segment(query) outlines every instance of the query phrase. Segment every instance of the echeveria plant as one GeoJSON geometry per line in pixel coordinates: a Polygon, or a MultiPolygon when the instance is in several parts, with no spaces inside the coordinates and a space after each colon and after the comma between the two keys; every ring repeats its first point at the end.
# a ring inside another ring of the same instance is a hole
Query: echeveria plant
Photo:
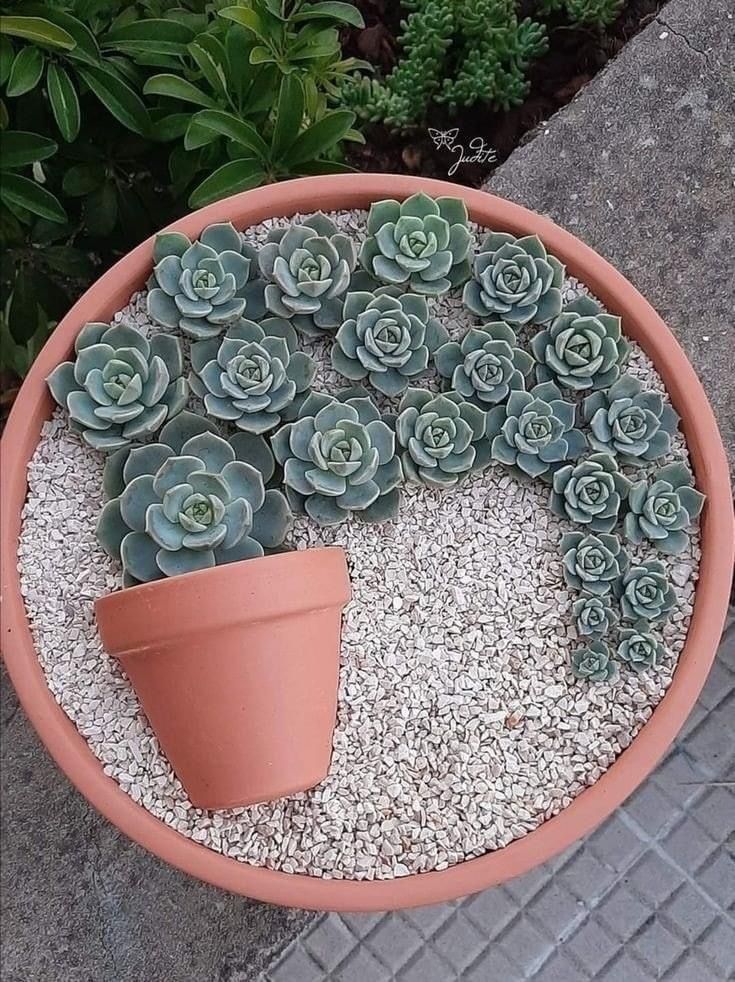
{"type": "Polygon", "coordinates": [[[537,377],[540,382],[551,380],[562,386],[573,390],[606,389],[618,379],[621,367],[629,355],[630,345],[622,335],[620,317],[603,313],[599,305],[589,297],[583,296],[565,306],[549,327],[535,334],[530,345],[537,362],[537,377]]]}
{"type": "Polygon", "coordinates": [[[148,311],[153,320],[169,329],[179,329],[188,336],[197,340],[217,336],[229,325],[244,315],[257,320],[264,315],[264,282],[257,277],[257,252],[230,223],[210,225],[193,244],[183,233],[167,232],[156,236],[154,251],[153,285],[148,295],[148,311]]]}
{"type": "Polygon", "coordinates": [[[485,324],[482,328],[471,328],[464,336],[461,342],[449,341],[437,349],[434,358],[438,372],[449,381],[450,387],[464,399],[472,402],[487,411],[492,405],[505,401],[512,391],[524,389],[526,377],[533,367],[533,359],[519,347],[513,329],[503,322],[485,324]]]}
{"type": "Polygon", "coordinates": [[[499,318],[511,324],[544,323],[557,316],[562,308],[561,287],[564,275],[564,267],[555,257],[548,255],[540,239],[534,235],[518,238],[506,233],[490,232],[483,240],[473,265],[473,278],[465,287],[463,301],[470,311],[483,318],[499,318]]]}
{"type": "Polygon", "coordinates": [[[348,295],[344,308],[345,320],[336,335],[336,343],[332,350],[333,367],[348,379],[358,382],[368,377],[371,384],[386,395],[394,396],[404,392],[410,382],[425,371],[435,350],[448,339],[448,335],[437,319],[430,316],[426,299],[413,293],[396,297],[386,294],[376,295],[365,292],[353,292],[348,295]]]}
{"type": "Polygon", "coordinates": [[[666,403],[660,394],[644,390],[638,380],[628,374],[621,376],[607,391],[597,391],[586,397],[583,403],[583,414],[590,427],[589,441],[596,450],[616,454],[622,463],[634,465],[664,456],[669,452],[671,445],[671,436],[677,428],[679,417],[670,405],[666,403]]]}
{"type": "Polygon", "coordinates": [[[656,560],[650,560],[638,566],[631,567],[616,585],[616,592],[619,596],[623,616],[625,620],[632,621],[644,620],[654,622],[666,620],[675,603],[676,597],[673,587],[669,584],[663,564],[656,560]]]}
{"type": "Polygon", "coordinates": [[[400,203],[394,200],[378,201],[371,206],[367,224],[368,236],[360,251],[359,260],[364,269],[382,283],[404,284],[417,293],[439,295],[466,281],[470,273],[469,254],[472,242],[466,206],[461,199],[449,197],[432,198],[421,192],[400,203]]]}
{"type": "Polygon", "coordinates": [[[264,488],[274,468],[272,455],[262,438],[242,433],[226,441],[211,431],[209,422],[191,413],[183,413],[160,431],[160,441],[131,449],[108,463],[111,473],[106,475],[105,486],[119,493],[104,505],[97,527],[97,537],[107,553],[122,562],[126,586],[264,555],[264,550],[280,547],[293,517],[281,491],[264,488]]]}
{"type": "Polygon", "coordinates": [[[52,395],[68,412],[74,428],[80,431],[85,442],[95,449],[110,452],[151,435],[184,408],[188,397],[188,387],[182,375],[183,363],[181,346],[177,338],[167,335],[158,335],[149,340],[136,328],[122,321],[111,326],[106,323],[88,323],[80,330],[75,342],[76,360],[59,364],[46,380],[52,395]]]}
{"type": "Polygon", "coordinates": [[[617,651],[617,658],[628,665],[634,672],[639,673],[659,666],[664,658],[666,653],[663,644],[653,635],[648,631],[645,621],[629,629],[623,629],[620,633],[620,641],[617,651]]]}
{"type": "Polygon", "coordinates": [[[203,399],[207,413],[217,418],[233,422],[240,429],[255,433],[262,433],[274,429],[284,419],[295,418],[300,405],[307,396],[316,371],[316,364],[310,356],[297,350],[297,337],[289,322],[278,318],[268,318],[259,325],[243,318],[229,329],[223,338],[214,338],[194,343],[191,348],[192,373],[190,380],[192,390],[203,399]]]}
{"type": "Polygon", "coordinates": [[[305,512],[321,525],[336,525],[353,513],[364,521],[379,522],[395,517],[399,504],[399,485],[402,475],[400,463],[395,453],[395,436],[365,391],[358,388],[344,391],[338,398],[313,392],[300,408],[298,420],[282,427],[270,440],[276,457],[283,468],[286,493],[293,508],[305,512]]]}
{"type": "Polygon", "coordinates": [[[631,483],[619,470],[615,458],[608,454],[596,453],[574,464],[562,467],[554,473],[550,501],[550,507],[553,513],[584,525],[596,532],[610,532],[616,524],[622,503],[628,495],[631,483]]]}
{"type": "Polygon", "coordinates": [[[683,463],[672,463],[660,469],[650,482],[642,480],[633,484],[629,496],[629,511],[624,520],[624,531],[626,539],[639,545],[645,538],[663,553],[673,555],[683,551],[689,540],[686,530],[702,510],[705,496],[693,487],[693,475],[683,463]]]}
{"type": "Polygon", "coordinates": [[[628,567],[629,560],[617,536],[603,533],[599,535],[572,532],[562,536],[561,545],[564,569],[564,578],[568,585],[578,590],[583,590],[600,597],[607,593],[619,583],[621,576],[628,567]]]}
{"type": "Polygon", "coordinates": [[[265,300],[268,310],[279,317],[293,320],[294,326],[307,335],[314,336],[326,331],[334,331],[343,321],[343,307],[352,272],[356,264],[356,250],[352,239],[337,230],[336,225],[325,215],[318,213],[299,224],[273,229],[268,233],[267,242],[260,251],[259,264],[261,272],[268,282],[265,291],[265,300]]]}
{"type": "Polygon", "coordinates": [[[573,605],[573,611],[576,621],[577,630],[580,635],[600,638],[608,634],[617,626],[619,619],[612,607],[610,595],[598,596],[591,594],[587,594],[580,597],[573,605]]]}
{"type": "Polygon", "coordinates": [[[606,682],[613,681],[617,674],[617,666],[613,660],[611,651],[607,644],[600,640],[593,640],[586,646],[575,651],[571,658],[572,672],[575,678],[587,680],[593,682],[606,682]]]}
{"type": "Polygon", "coordinates": [[[445,487],[453,486],[469,474],[484,469],[490,461],[490,447],[485,435],[485,414],[475,406],[461,400],[460,396],[452,393],[440,395],[421,389],[408,389],[401,402],[396,423],[396,434],[402,451],[401,460],[404,476],[407,480],[445,487]]]}

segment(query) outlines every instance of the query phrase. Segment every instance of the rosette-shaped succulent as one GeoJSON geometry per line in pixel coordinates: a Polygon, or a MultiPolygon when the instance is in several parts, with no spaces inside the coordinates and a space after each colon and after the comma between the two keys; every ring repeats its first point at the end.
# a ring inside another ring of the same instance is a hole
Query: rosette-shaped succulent
{"type": "Polygon", "coordinates": [[[573,465],[564,466],[554,473],[550,501],[550,506],[553,513],[589,527],[596,532],[610,532],[616,524],[623,499],[627,497],[631,483],[619,470],[614,457],[603,453],[595,453],[573,465]]]}
{"type": "Polygon", "coordinates": [[[153,320],[169,329],[179,329],[188,336],[197,340],[217,336],[229,325],[245,314],[250,318],[260,319],[265,311],[264,298],[265,283],[257,277],[257,252],[229,222],[210,226],[203,231],[199,239],[192,243],[183,233],[160,233],[155,239],[153,278],[147,301],[148,311],[153,320]]]}
{"type": "Polygon", "coordinates": [[[678,424],[679,417],[659,393],[643,391],[641,384],[633,377],[626,374],[621,377],[606,391],[597,391],[586,397],[583,403],[583,416],[590,425],[589,441],[594,448],[600,451],[616,454],[622,463],[634,465],[664,456],[670,451],[671,437],[678,424]]]}
{"type": "Polygon", "coordinates": [[[263,555],[265,550],[280,547],[293,517],[281,491],[264,489],[274,470],[273,457],[263,438],[240,432],[227,441],[210,431],[211,423],[191,413],[183,413],[162,429],[159,442],[133,448],[110,459],[105,477],[106,491],[118,494],[104,505],[97,527],[97,537],[107,553],[122,562],[126,586],[263,555]]]}
{"type": "Polygon", "coordinates": [[[189,380],[192,390],[203,399],[206,411],[214,417],[233,422],[238,428],[254,433],[263,433],[276,427],[282,420],[295,417],[299,406],[308,395],[317,367],[311,357],[297,350],[297,336],[289,322],[276,318],[268,318],[259,325],[244,318],[230,327],[223,339],[216,338],[195,342],[191,348],[191,360],[194,373],[189,380]]]}
{"type": "Polygon", "coordinates": [[[335,369],[351,381],[360,381],[367,378],[374,387],[388,396],[394,396],[404,392],[410,382],[427,369],[430,358],[441,344],[447,341],[448,335],[436,318],[430,317],[426,299],[413,293],[396,297],[387,294],[377,295],[365,292],[350,292],[344,306],[345,320],[336,335],[336,343],[332,350],[332,362],[335,369]]]}
{"type": "Polygon", "coordinates": [[[157,335],[149,340],[136,328],[124,322],[110,326],[106,323],[88,323],[80,330],[75,342],[76,361],[62,363],[48,376],[47,383],[54,399],[68,411],[73,425],[92,448],[106,452],[113,451],[152,434],[183,409],[188,397],[188,387],[183,376],[183,358],[179,340],[169,335],[157,335]]]}
{"type": "Polygon", "coordinates": [[[576,390],[608,388],[619,376],[621,366],[628,357],[630,345],[622,335],[620,318],[602,312],[598,304],[589,297],[583,296],[566,306],[549,327],[537,333],[531,341],[531,347],[538,364],[536,369],[538,381],[552,380],[563,387],[576,390]]]}
{"type": "Polygon", "coordinates": [[[401,460],[404,475],[407,480],[445,487],[453,486],[469,474],[483,469],[490,462],[490,447],[485,435],[485,414],[475,406],[462,400],[454,393],[438,395],[423,389],[409,389],[401,401],[396,422],[396,433],[399,444],[403,449],[401,460]]]}
{"type": "Polygon", "coordinates": [[[586,647],[579,649],[572,654],[571,662],[572,672],[575,678],[595,682],[606,682],[613,681],[617,674],[617,667],[612,658],[612,654],[607,644],[599,640],[593,640],[586,647]]]}
{"type": "Polygon", "coordinates": [[[365,270],[381,282],[392,284],[406,284],[414,292],[437,296],[466,281],[470,273],[469,254],[472,242],[466,206],[461,199],[449,197],[432,198],[420,192],[400,202],[391,199],[374,203],[370,209],[367,226],[368,236],[361,249],[359,259],[365,270]]]}
{"type": "Polygon", "coordinates": [[[564,401],[558,388],[551,381],[537,385],[528,392],[521,390],[512,391],[506,404],[493,407],[487,413],[487,435],[491,442],[492,458],[525,475],[550,480],[553,473],[567,460],[575,460],[587,447],[586,437],[575,425],[575,404],[564,401]]]}
{"type": "Polygon", "coordinates": [[[584,595],[573,603],[573,609],[577,630],[580,635],[595,637],[602,637],[610,633],[617,626],[619,618],[612,608],[609,595],[600,596],[590,595],[584,595]]]}
{"type": "Polygon", "coordinates": [[[286,494],[293,508],[306,513],[322,526],[338,524],[353,513],[364,521],[379,522],[395,517],[399,503],[398,485],[402,476],[400,463],[395,454],[395,436],[363,389],[343,391],[338,398],[313,392],[300,408],[298,420],[282,427],[270,440],[277,460],[283,466],[286,494]]]}
{"type": "Polygon", "coordinates": [[[630,541],[638,545],[646,538],[661,552],[671,555],[679,553],[686,547],[689,538],[686,530],[702,509],[706,497],[693,487],[693,476],[686,466],[680,463],[672,463],[660,469],[655,475],[651,483],[642,480],[633,484],[629,496],[629,511],[624,520],[624,535],[630,541]]]}
{"type": "Polygon", "coordinates": [[[465,287],[463,301],[470,311],[481,317],[499,317],[510,324],[544,323],[557,316],[562,308],[561,287],[564,275],[564,267],[555,257],[548,255],[542,241],[535,235],[518,238],[506,233],[490,232],[483,240],[473,265],[473,278],[465,287]]]}
{"type": "Polygon", "coordinates": [[[632,621],[644,620],[654,622],[666,620],[676,601],[674,588],[669,584],[663,564],[655,560],[650,560],[641,565],[630,568],[616,585],[616,593],[619,597],[622,613],[625,620],[632,621]]]}
{"type": "Polygon", "coordinates": [[[663,645],[657,638],[647,631],[645,623],[629,629],[623,629],[620,633],[620,641],[617,651],[617,658],[628,665],[634,672],[639,673],[659,666],[665,657],[665,649],[663,645]]]}
{"type": "Polygon", "coordinates": [[[344,302],[356,262],[356,251],[353,241],[346,235],[338,232],[336,225],[323,214],[317,213],[300,224],[271,230],[259,255],[260,270],[268,282],[265,292],[267,309],[279,317],[290,319],[299,330],[310,336],[333,331],[342,323],[344,302]]]}
{"type": "Polygon", "coordinates": [[[629,560],[617,536],[602,533],[598,535],[573,532],[562,536],[561,545],[564,569],[564,578],[568,585],[578,590],[584,590],[596,596],[607,594],[620,580],[621,575],[627,569],[629,560]]]}
{"type": "Polygon", "coordinates": [[[533,366],[533,360],[528,354],[518,347],[514,330],[502,322],[494,322],[479,328],[471,328],[464,336],[461,342],[449,341],[438,348],[434,356],[436,367],[441,376],[449,380],[450,387],[464,399],[473,403],[486,410],[496,403],[504,402],[512,391],[523,390],[525,386],[525,379],[533,366]]]}

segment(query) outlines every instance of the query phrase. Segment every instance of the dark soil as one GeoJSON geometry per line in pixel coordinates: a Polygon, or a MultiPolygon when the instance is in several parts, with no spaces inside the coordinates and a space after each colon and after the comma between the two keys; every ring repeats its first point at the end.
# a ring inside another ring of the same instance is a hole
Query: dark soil
{"type": "MultiPolygon", "coordinates": [[[[471,139],[479,137],[495,151],[495,160],[460,164],[451,180],[478,188],[516,147],[531,139],[533,130],[571,100],[577,93],[606,63],[617,55],[628,40],[651,22],[666,0],[629,0],[616,21],[605,30],[574,28],[560,17],[546,18],[550,50],[530,68],[531,89],[523,105],[508,111],[489,111],[484,105],[462,110],[451,117],[442,107],[435,107],[423,127],[407,133],[397,133],[382,125],[371,125],[365,130],[366,144],[350,151],[349,163],[361,171],[416,174],[444,179],[458,156],[445,148],[437,149],[428,133],[428,126],[440,130],[459,127],[458,143],[468,144],[471,139]]],[[[400,47],[396,39],[400,34],[400,21],[405,14],[396,0],[355,0],[365,19],[366,29],[350,31],[346,37],[346,54],[369,60],[376,68],[378,78],[388,74],[400,56],[400,47]]],[[[533,1],[521,2],[521,14],[533,16],[533,1]]]]}

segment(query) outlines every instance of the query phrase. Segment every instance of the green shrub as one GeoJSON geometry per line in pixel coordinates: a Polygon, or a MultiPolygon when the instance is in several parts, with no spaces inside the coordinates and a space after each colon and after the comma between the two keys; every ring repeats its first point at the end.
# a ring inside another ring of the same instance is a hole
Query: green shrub
{"type": "Polygon", "coordinates": [[[561,12],[573,25],[603,28],[613,22],[619,14],[626,0],[538,0],[537,6],[540,13],[547,15],[552,13],[561,12]]]}

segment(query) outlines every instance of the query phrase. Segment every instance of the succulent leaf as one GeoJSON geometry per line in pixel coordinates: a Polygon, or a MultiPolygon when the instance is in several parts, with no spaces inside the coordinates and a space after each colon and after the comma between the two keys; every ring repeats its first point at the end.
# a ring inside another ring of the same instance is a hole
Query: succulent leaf
{"type": "Polygon", "coordinates": [[[687,530],[701,511],[706,497],[693,487],[693,475],[682,463],[674,463],[661,468],[650,481],[642,480],[633,484],[629,496],[629,512],[625,517],[623,526],[626,539],[637,544],[647,539],[664,554],[675,555],[684,550],[689,540],[687,530]]]}
{"type": "Polygon", "coordinates": [[[654,559],[637,566],[631,567],[615,585],[615,593],[619,596],[622,613],[625,620],[636,622],[640,620],[659,622],[666,620],[676,601],[675,591],[668,581],[663,564],[654,559]]]}
{"type": "Polygon", "coordinates": [[[613,682],[617,674],[617,667],[613,659],[610,649],[606,643],[600,640],[593,640],[587,646],[577,650],[572,655],[572,672],[575,678],[595,682],[613,682]]]}
{"type": "Polygon", "coordinates": [[[492,322],[480,328],[471,328],[464,336],[461,342],[449,341],[437,348],[434,358],[438,372],[447,380],[448,386],[464,400],[472,403],[484,410],[489,410],[492,405],[507,401],[511,393],[525,388],[525,379],[533,367],[533,362],[529,355],[517,346],[515,332],[504,322],[492,322]]]}
{"type": "Polygon", "coordinates": [[[663,644],[653,635],[648,631],[645,620],[628,629],[623,629],[620,633],[620,641],[617,651],[617,658],[628,665],[634,672],[639,673],[658,667],[665,657],[666,652],[663,644]]]}
{"type": "Polygon", "coordinates": [[[594,392],[585,398],[583,405],[583,416],[590,426],[589,441],[596,450],[616,454],[622,463],[635,465],[664,456],[670,451],[671,437],[678,425],[679,418],[673,409],[659,394],[643,390],[641,384],[632,376],[624,374],[609,389],[594,392]]]}
{"type": "Polygon", "coordinates": [[[614,457],[604,453],[595,453],[575,464],[562,467],[554,473],[550,501],[550,507],[553,513],[584,525],[596,532],[611,532],[617,522],[622,503],[627,497],[632,483],[619,471],[614,457]]]}
{"type": "Polygon", "coordinates": [[[585,594],[573,604],[573,613],[575,617],[577,630],[580,635],[600,638],[610,633],[617,626],[619,618],[612,608],[609,595],[599,596],[592,594],[585,594]]]}
{"type": "Polygon", "coordinates": [[[619,585],[621,576],[628,567],[629,560],[617,536],[603,533],[598,535],[573,532],[562,536],[561,544],[564,578],[568,585],[578,590],[584,590],[596,596],[603,596],[619,585]]]}

